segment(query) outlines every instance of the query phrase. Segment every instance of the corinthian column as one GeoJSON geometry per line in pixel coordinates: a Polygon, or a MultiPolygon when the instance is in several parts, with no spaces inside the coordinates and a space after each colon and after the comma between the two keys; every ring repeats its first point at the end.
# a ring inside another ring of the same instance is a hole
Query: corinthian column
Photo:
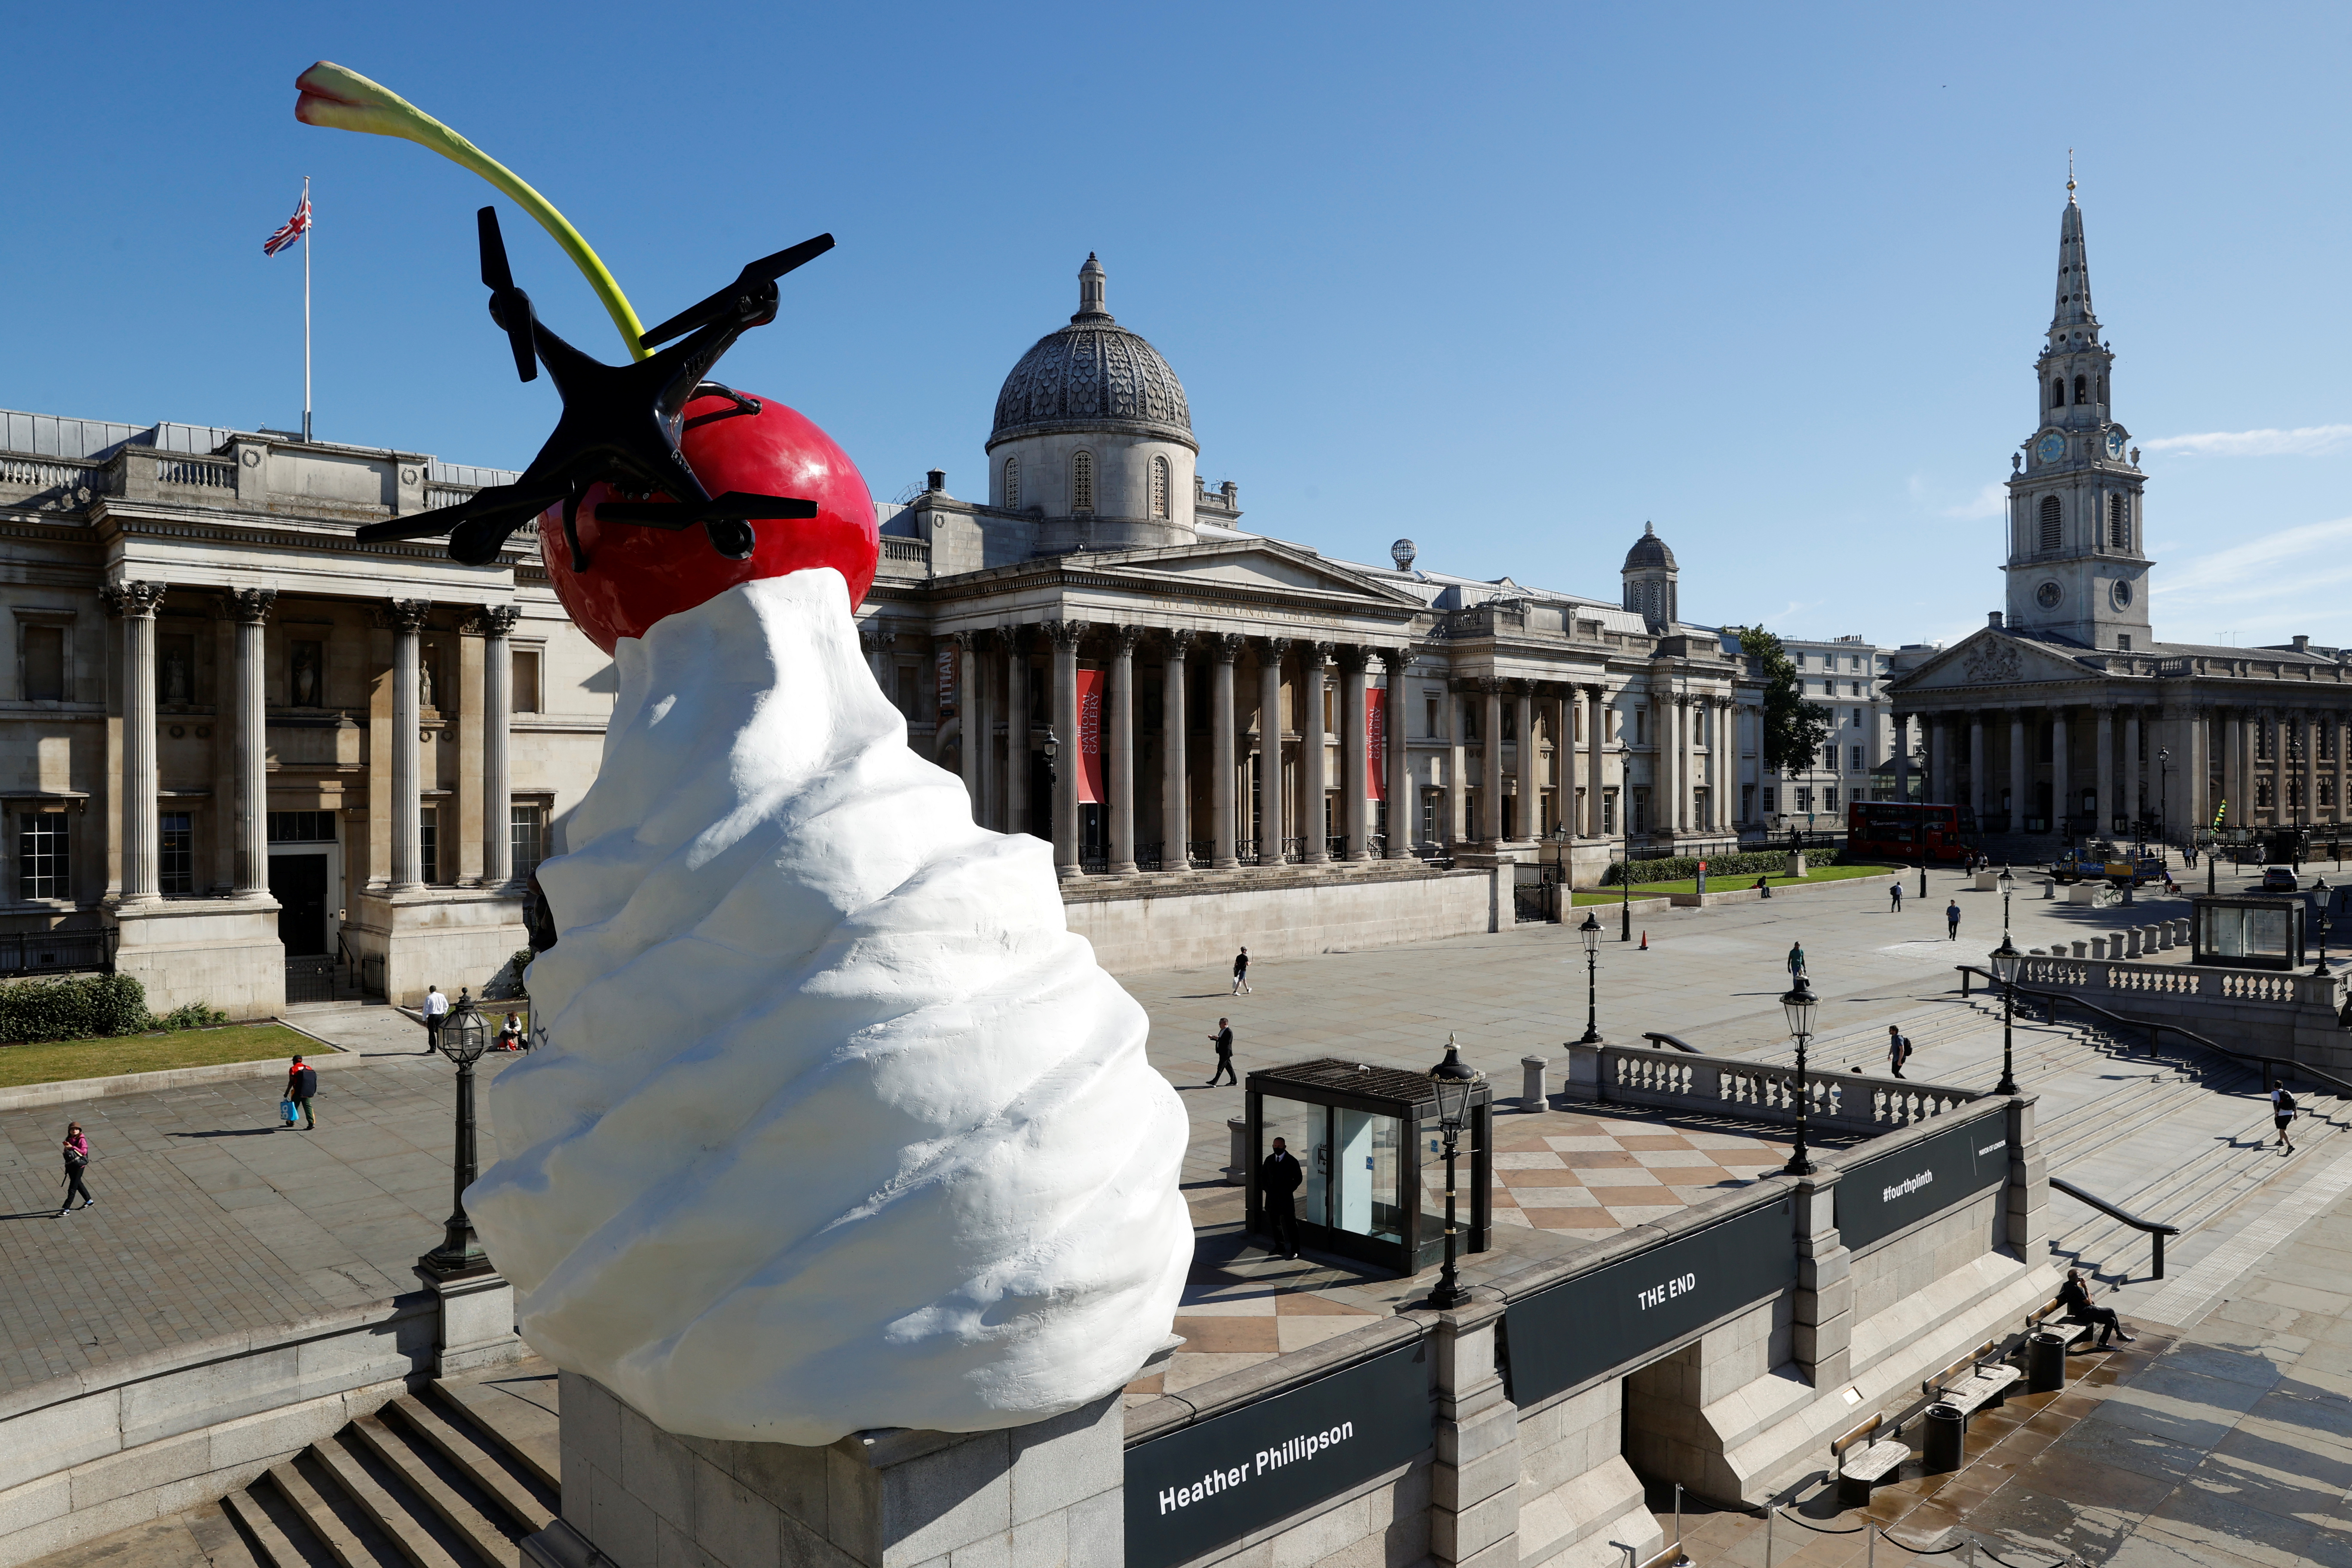
{"type": "Polygon", "coordinates": [[[1325,821],[1326,761],[1323,710],[1326,676],[1333,644],[1316,640],[1302,647],[1302,714],[1300,726],[1301,826],[1305,862],[1319,866],[1328,860],[1328,837],[1325,821]]]}
{"type": "Polygon", "coordinates": [[[268,892],[266,710],[264,642],[266,621],[277,595],[275,589],[247,588],[231,591],[224,596],[225,605],[236,622],[234,688],[236,822],[235,857],[235,894],[244,898],[268,892]]]}
{"type": "Polygon", "coordinates": [[[419,635],[432,606],[430,600],[390,600],[384,614],[394,635],[393,738],[392,742],[392,858],[390,890],[395,893],[421,889],[421,823],[419,635]]]}
{"type": "Polygon", "coordinates": [[[957,682],[955,694],[960,732],[960,773],[966,786],[975,825],[981,822],[981,773],[982,752],[980,737],[984,719],[978,701],[979,661],[976,634],[969,629],[950,634],[957,651],[957,682]]]}
{"type": "Polygon", "coordinates": [[[1366,708],[1368,649],[1350,645],[1339,651],[1341,672],[1342,766],[1343,824],[1347,838],[1346,859],[1355,861],[1370,859],[1368,782],[1369,752],[1366,708]]]}
{"type": "Polygon", "coordinates": [[[1022,627],[1015,626],[999,628],[997,635],[1005,650],[1007,721],[1004,802],[1004,829],[1009,835],[1027,832],[1029,813],[1030,752],[1029,672],[1022,627]]]}
{"type": "Polygon", "coordinates": [[[1236,810],[1237,771],[1234,680],[1236,660],[1247,638],[1237,633],[1220,633],[1213,638],[1212,650],[1213,654],[1211,721],[1213,780],[1212,784],[1213,836],[1211,865],[1213,869],[1229,870],[1238,867],[1236,810]]]}
{"type": "Polygon", "coordinates": [[[1417,816],[1412,788],[1407,741],[1404,691],[1411,654],[1408,648],[1392,648],[1381,651],[1386,672],[1386,694],[1384,700],[1385,789],[1388,798],[1388,832],[1384,858],[1393,860],[1410,858],[1417,816]]]}
{"type": "Polygon", "coordinates": [[[2114,773],[2114,708],[2105,704],[2095,707],[2096,754],[2094,774],[2097,803],[2092,829],[2095,834],[2103,836],[2110,833],[2116,810],[2114,773]]]}
{"type": "Polygon", "coordinates": [[[168,585],[156,582],[131,580],[102,589],[108,609],[123,619],[124,647],[122,779],[120,805],[121,850],[120,903],[144,903],[158,897],[157,744],[154,616],[168,585]]]}
{"type": "Polygon", "coordinates": [[[1290,639],[1271,637],[1261,640],[1260,661],[1259,772],[1260,865],[1279,867],[1285,858],[1285,807],[1281,665],[1290,639]]]}
{"type": "Polygon", "coordinates": [[[1053,806],[1053,834],[1057,874],[1066,879],[1080,875],[1078,831],[1077,770],[1083,766],[1079,737],[1076,689],[1076,651],[1087,624],[1072,620],[1051,620],[1044,625],[1053,647],[1053,728],[1061,752],[1055,762],[1053,806]]]}
{"type": "Polygon", "coordinates": [[[1526,680],[1515,681],[1515,721],[1517,738],[1513,773],[1517,793],[1514,838],[1533,841],[1539,830],[1540,782],[1536,763],[1538,754],[1535,737],[1532,683],[1526,680]]]}
{"type": "Polygon", "coordinates": [[[483,886],[495,889],[514,880],[511,850],[511,752],[512,672],[510,634],[520,616],[518,605],[488,606],[482,616],[485,641],[483,736],[483,886]]]}
{"type": "Polygon", "coordinates": [[[1606,742],[1606,689],[1601,685],[1583,687],[1587,709],[1586,797],[1585,827],[1587,837],[1603,837],[1606,742]]]}
{"type": "Polygon", "coordinates": [[[1163,722],[1162,871],[1179,875],[1190,870],[1187,838],[1188,720],[1186,706],[1186,665],[1195,631],[1179,627],[1167,632],[1163,672],[1163,722]]]}
{"type": "Polygon", "coordinates": [[[1110,675],[1111,726],[1109,737],[1110,786],[1110,820],[1109,870],[1114,875],[1134,875],[1139,869],[1135,858],[1135,819],[1133,654],[1142,629],[1132,625],[1113,627],[1114,644],[1110,675]]]}
{"type": "Polygon", "coordinates": [[[1475,836],[1491,848],[1502,844],[1502,791],[1503,787],[1501,701],[1502,681],[1494,678],[1485,678],[1479,682],[1482,694],[1482,749],[1481,793],[1484,797],[1483,819],[1476,826],[1482,830],[1475,836]]]}

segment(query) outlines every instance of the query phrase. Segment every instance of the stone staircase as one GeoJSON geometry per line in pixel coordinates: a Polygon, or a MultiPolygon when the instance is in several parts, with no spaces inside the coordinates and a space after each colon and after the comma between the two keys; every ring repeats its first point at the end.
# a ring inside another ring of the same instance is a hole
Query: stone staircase
{"type": "Polygon", "coordinates": [[[463,1377],[436,1380],[273,1467],[253,1484],[182,1517],[209,1568],[522,1568],[521,1538],[545,1527],[558,1511],[560,1490],[556,1377],[551,1364],[534,1359],[463,1377]]]}

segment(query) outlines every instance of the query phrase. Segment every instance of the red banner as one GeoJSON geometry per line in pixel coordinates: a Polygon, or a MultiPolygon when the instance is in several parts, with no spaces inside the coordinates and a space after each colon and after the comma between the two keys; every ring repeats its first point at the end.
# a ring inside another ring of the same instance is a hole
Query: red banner
{"type": "Polygon", "coordinates": [[[1368,778],[1366,784],[1368,798],[1376,802],[1385,800],[1385,777],[1387,770],[1387,690],[1381,689],[1367,689],[1365,695],[1368,778]]]}
{"type": "Polygon", "coordinates": [[[1080,804],[1100,804],[1108,797],[1102,749],[1105,671],[1082,668],[1076,671],[1077,741],[1077,792],[1080,804]]]}

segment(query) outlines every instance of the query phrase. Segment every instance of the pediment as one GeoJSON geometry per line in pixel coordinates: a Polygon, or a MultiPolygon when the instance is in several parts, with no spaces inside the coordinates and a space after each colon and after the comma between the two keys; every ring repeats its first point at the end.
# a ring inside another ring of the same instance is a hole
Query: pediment
{"type": "Polygon", "coordinates": [[[1979,631],[1889,684],[1890,694],[1913,694],[1939,690],[2079,680],[2098,673],[2057,649],[1987,627],[1979,631]]]}
{"type": "Polygon", "coordinates": [[[1090,570],[1213,582],[1270,589],[1287,589],[1343,595],[1422,608],[1422,600],[1388,584],[1275,541],[1254,539],[1159,549],[1095,552],[1086,557],[1090,570]]]}

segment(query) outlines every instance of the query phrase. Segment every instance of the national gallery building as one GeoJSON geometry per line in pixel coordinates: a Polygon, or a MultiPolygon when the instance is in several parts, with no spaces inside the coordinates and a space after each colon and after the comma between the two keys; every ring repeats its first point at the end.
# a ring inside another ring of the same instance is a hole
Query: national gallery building
{"type": "MultiPolygon", "coordinates": [[[[1718,632],[1680,621],[1673,552],[1647,531],[1632,543],[1613,602],[1422,570],[1404,540],[1382,565],[1344,561],[1243,529],[1236,487],[1202,484],[1183,386],[1161,356],[1106,310],[1104,270],[1088,258],[1075,315],[1024,355],[1005,381],[986,442],[985,498],[951,495],[940,472],[907,506],[884,506],[881,570],[859,621],[877,679],[907,717],[912,745],[964,778],[983,825],[1052,839],[1076,925],[1118,965],[1223,947],[1247,924],[1227,895],[1283,889],[1293,901],[1256,907],[1274,941],[1403,940],[1508,915],[1510,862],[1564,854],[1589,880],[1628,842],[1703,851],[1731,844],[1756,805],[1734,749],[1756,750],[1718,632]],[[1502,908],[1428,912],[1464,892],[1465,868],[1501,866],[1502,908]]],[[[142,979],[157,1011],[194,999],[254,1016],[333,985],[404,1000],[483,983],[522,944],[520,879],[563,844],[563,818],[594,778],[614,691],[612,666],[562,615],[526,530],[492,566],[455,565],[436,540],[358,545],[356,525],[447,504],[512,474],[273,432],[0,414],[0,627],[15,655],[0,666],[0,975],[112,964],[142,979]]]]}

